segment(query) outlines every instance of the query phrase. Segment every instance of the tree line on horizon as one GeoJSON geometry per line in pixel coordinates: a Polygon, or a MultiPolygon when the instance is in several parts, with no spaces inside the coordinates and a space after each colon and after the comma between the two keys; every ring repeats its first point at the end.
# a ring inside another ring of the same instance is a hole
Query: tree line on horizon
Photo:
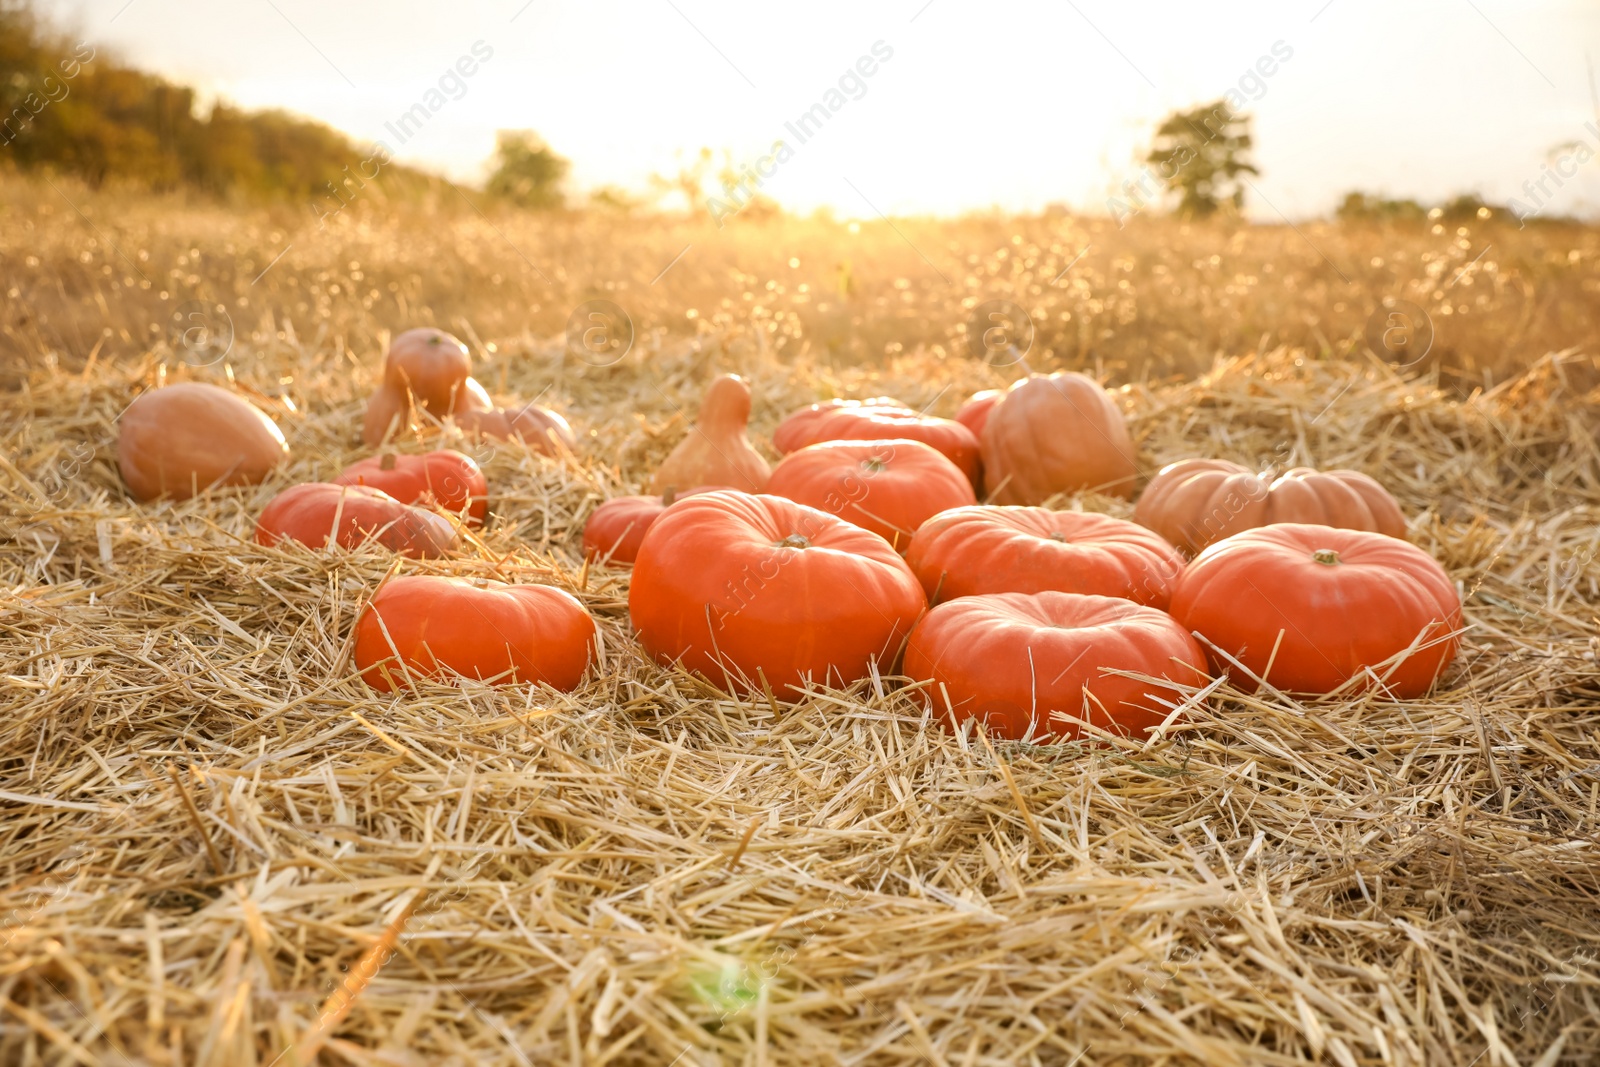
{"type": "MultiPolygon", "coordinates": [[[[67,172],[96,187],[113,180],[159,191],[191,189],[219,197],[255,200],[303,200],[320,220],[371,182],[374,152],[331,127],[279,110],[247,110],[219,101],[201,115],[196,90],[126,65],[51,28],[28,0],[0,0],[0,169],[67,172]]],[[[1190,219],[1237,215],[1245,202],[1241,176],[1259,174],[1251,159],[1250,118],[1220,101],[1172,114],[1158,126],[1145,164],[1159,172],[1156,191],[1178,217],[1190,219]]],[[[531,211],[569,207],[565,184],[571,165],[531,131],[501,131],[484,193],[531,211]]],[[[1344,222],[1420,223],[1435,218],[1482,218],[1506,212],[1468,194],[1436,206],[1351,191],[1335,213],[1344,222]]],[[[681,192],[691,211],[698,209],[696,190],[729,175],[714,171],[709,148],[675,177],[654,177],[655,193],[681,192]]],[[[393,161],[382,152],[382,188],[387,196],[408,197],[439,187],[443,178],[393,161]]],[[[646,206],[644,201],[609,187],[587,197],[591,206],[626,212],[646,206]]],[[[771,217],[779,206],[764,200],[764,209],[748,213],[754,218],[771,217]]]]}

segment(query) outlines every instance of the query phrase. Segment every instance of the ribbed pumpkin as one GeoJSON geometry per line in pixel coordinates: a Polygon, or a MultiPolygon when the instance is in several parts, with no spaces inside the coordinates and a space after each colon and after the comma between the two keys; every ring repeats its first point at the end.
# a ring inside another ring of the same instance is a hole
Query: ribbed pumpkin
{"type": "Polygon", "coordinates": [[[1460,595],[1446,572],[1426,552],[1402,540],[1382,534],[1303,524],[1277,524],[1235,534],[1208,547],[1189,565],[1175,587],[1170,612],[1187,630],[1197,632],[1216,648],[1210,653],[1216,672],[1228,671],[1243,689],[1255,685],[1228,661],[1230,657],[1276,688],[1296,693],[1325,694],[1362,675],[1400,699],[1424,694],[1455,657],[1462,620],[1460,595]],[[1394,667],[1381,666],[1415,645],[1418,649],[1394,667]]]}
{"type": "Polygon", "coordinates": [[[1062,716],[1083,720],[1103,730],[1138,737],[1162,722],[1181,697],[1175,689],[1104,672],[1108,670],[1130,671],[1194,687],[1206,682],[1205,657],[1194,639],[1166,613],[1119,598],[1044,591],[1037,594],[1005,593],[964,597],[935,606],[916,626],[907,643],[903,673],[915,681],[928,683],[922,692],[937,713],[948,716],[957,730],[967,718],[982,721],[991,735],[1009,739],[1073,738],[1082,730],[1062,716]]]}
{"type": "Polygon", "coordinates": [[[1137,472],[1135,450],[1122,414],[1107,392],[1091,378],[1072,372],[1060,372],[1046,376],[1032,375],[1013,384],[991,410],[983,431],[982,452],[985,482],[994,504],[1039,505],[1058,494],[1090,489],[1103,493],[1132,498],[1137,472]]]}
{"type": "Polygon", "coordinates": [[[782,455],[815,442],[812,433],[815,424],[835,410],[872,408],[911,412],[910,408],[902,402],[892,397],[881,396],[859,400],[835,398],[807,406],[791,413],[782,420],[775,429],[772,436],[773,447],[782,455]]]}
{"type": "Polygon", "coordinates": [[[438,678],[449,673],[504,684],[543,683],[561,691],[575,688],[596,656],[598,639],[595,623],[576,598],[562,590],[542,585],[510,585],[498,582],[438,576],[398,576],[387,581],[367,605],[356,623],[353,659],[369,686],[384,692],[407,686],[412,678],[438,678]]]}
{"type": "Polygon", "coordinates": [[[258,543],[270,546],[289,539],[318,549],[332,543],[345,548],[355,548],[370,540],[409,558],[430,558],[444,555],[455,548],[459,538],[452,522],[435,512],[401,503],[379,489],[366,486],[325,483],[305,483],[288,488],[272,499],[259,516],[254,537],[258,543]]]}
{"type": "Polygon", "coordinates": [[[1134,519],[1192,555],[1233,533],[1277,523],[1304,523],[1375,532],[1402,539],[1406,536],[1406,520],[1397,502],[1377,481],[1362,473],[1349,470],[1316,471],[1310,468],[1293,468],[1271,482],[1238,464],[1223,460],[1187,459],[1166,466],[1148,483],[1135,508],[1134,519]]]}
{"type": "Polygon", "coordinates": [[[768,491],[839,517],[880,535],[902,553],[908,547],[913,533],[925,520],[942,511],[976,503],[972,486],[962,471],[937,450],[917,440],[838,441],[823,441],[792,452],[778,464],[767,487],[768,491]]]}
{"type": "Polygon", "coordinates": [[[775,496],[719,491],[694,496],[671,505],[649,529],[636,561],[629,589],[629,612],[642,646],[660,663],[679,665],[731,690],[762,692],[763,683],[778,697],[791,700],[806,683],[845,685],[867,676],[874,661],[882,673],[891,673],[902,641],[927,604],[922,589],[899,555],[881,537],[820,511],[775,496]]]}
{"type": "Polygon", "coordinates": [[[770,466],[748,441],[747,429],[751,408],[751,395],[748,385],[738,375],[726,374],[715,379],[707,390],[696,423],[657,469],[650,483],[651,492],[658,494],[704,485],[723,485],[747,492],[762,492],[771,476],[770,466]]]}
{"type": "Polygon", "coordinates": [[[859,405],[840,404],[821,411],[783,438],[795,450],[825,441],[910,439],[928,445],[941,453],[959,468],[972,486],[976,488],[981,477],[978,442],[968,429],[956,421],[922,415],[908,409],[865,403],[859,405]]]}
{"type": "Polygon", "coordinates": [[[1049,591],[1112,596],[1163,609],[1168,605],[1173,585],[1184,566],[1184,558],[1161,537],[1134,523],[1101,514],[1050,510],[1045,508],[976,506],[958,508],[935,515],[918,528],[906,553],[907,561],[934,603],[962,597],[1003,592],[1034,593],[1049,591]]]}
{"type": "Polygon", "coordinates": [[[134,499],[145,501],[164,496],[181,500],[212,487],[256,484],[289,458],[289,449],[279,428],[268,416],[242,397],[211,384],[184,382],[149,391],[136,398],[118,419],[117,459],[120,471],[134,499]]]}
{"type": "Polygon", "coordinates": [[[487,481],[473,458],[453,450],[435,450],[422,455],[402,455],[390,452],[358,461],[330,480],[335,485],[365,485],[382,490],[402,503],[435,506],[448,513],[464,516],[470,524],[481,525],[487,514],[487,481]]]}

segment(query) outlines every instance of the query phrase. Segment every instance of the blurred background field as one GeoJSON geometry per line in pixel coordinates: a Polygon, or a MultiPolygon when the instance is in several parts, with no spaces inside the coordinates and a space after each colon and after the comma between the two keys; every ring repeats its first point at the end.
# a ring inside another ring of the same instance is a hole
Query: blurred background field
{"type": "Polygon", "coordinates": [[[843,222],[824,217],[736,217],[719,230],[702,214],[624,213],[598,209],[529,213],[456,186],[398,200],[375,189],[320,225],[300,206],[229,205],[195,193],[92,189],[71,178],[14,175],[0,179],[0,279],[7,299],[0,325],[0,356],[11,382],[41,359],[80,369],[89,358],[122,359],[170,350],[168,320],[188,300],[220,305],[239,343],[265,347],[290,337],[335,359],[376,360],[382,332],[430,323],[515,354],[559,350],[573,309],[593,298],[612,300],[628,314],[637,337],[697,338],[712,344],[748,344],[826,367],[881,366],[910,351],[967,365],[974,309],[985,300],[1009,300],[1029,312],[1035,333],[1029,367],[1087,369],[1116,382],[1194,374],[1220,355],[1288,345],[1315,359],[1365,354],[1369,323],[1387,300],[1408,300],[1430,315],[1435,337],[1424,365],[1461,393],[1493,384],[1539,357],[1596,336],[1600,310],[1600,234],[1579,224],[1529,225],[1475,214],[1390,223],[1318,221],[1276,226],[1142,214],[1125,222],[1063,214],[843,222]]]}

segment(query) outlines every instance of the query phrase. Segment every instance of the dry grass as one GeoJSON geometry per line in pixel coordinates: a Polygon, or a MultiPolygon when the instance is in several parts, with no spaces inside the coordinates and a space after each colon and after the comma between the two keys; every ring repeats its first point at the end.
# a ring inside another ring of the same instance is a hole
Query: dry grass
{"type": "MultiPolygon", "coordinates": [[[[486,383],[561,407],[588,442],[577,460],[550,460],[511,446],[479,451],[493,490],[494,523],[461,559],[405,567],[557,583],[585,600],[605,632],[604,670],[573,695],[472,685],[381,697],[352,678],[344,646],[359,604],[395,564],[380,554],[266,550],[247,541],[253,516],[275,490],[356,458],[361,400],[376,374],[378,332],[424,319],[331,297],[326,332],[275,296],[258,297],[226,363],[200,370],[130,338],[153,316],[137,284],[104,312],[130,339],[88,357],[43,332],[85,330],[81,285],[60,266],[89,233],[75,214],[35,215],[32,238],[5,227],[7,284],[32,282],[39,334],[6,327],[25,362],[0,404],[6,524],[0,567],[0,1063],[327,1064],[1099,1063],[1582,1064],[1600,1055],[1600,684],[1595,638],[1600,591],[1600,375],[1580,356],[1478,360],[1506,380],[1469,395],[1439,374],[1407,381],[1368,357],[1341,359],[1228,334],[1227,318],[1275,315],[1248,295],[1197,316],[1183,359],[1234,351],[1192,381],[1134,381],[1121,392],[1149,467],[1194,453],[1263,464],[1353,465],[1385,480],[1412,516],[1411,534],[1463,585],[1470,628],[1459,665],[1432,698],[1300,703],[1227,691],[1148,746],[996,746],[949,736],[892,686],[819,693],[796,707],[734,701],[644,661],[626,633],[626,571],[581,568],[576,531],[599,498],[636,487],[675,440],[711,372],[735,369],[755,382],[758,444],[788,407],[824,392],[890,393],[948,415],[965,390],[1002,381],[1002,373],[926,346],[855,361],[798,340],[739,322],[647,336],[615,367],[574,365],[526,308],[471,287],[473,255],[496,255],[492,234],[447,256],[448,227],[408,251],[399,220],[371,222],[363,269],[462,287],[426,298],[437,322],[474,325],[486,383]],[[164,366],[169,376],[234,377],[285,426],[297,460],[275,483],[176,505],[134,506],[114,471],[115,416],[164,366]],[[33,239],[67,295],[51,305],[40,268],[14,262],[33,239]]],[[[229,230],[261,219],[133,204],[125,216],[154,249],[205,243],[196,285],[230,289],[229,230]]],[[[1557,324],[1596,309],[1562,302],[1560,285],[1592,285],[1591,251],[1569,264],[1523,340],[1555,348],[1581,336],[1557,324]]],[[[585,249],[596,260],[654,254],[648,233],[634,246],[585,249]]],[[[603,224],[571,220],[569,252],[603,224]]],[[[897,274],[876,273],[862,288],[887,295],[897,274]]],[[[887,331],[863,296],[863,334],[887,331]]],[[[1080,505],[1125,514],[1128,505],[1090,497],[1080,505]]]]}
{"type": "Polygon", "coordinates": [[[787,360],[800,356],[843,370],[908,352],[966,360],[968,324],[980,302],[1009,299],[1029,311],[1037,334],[1029,362],[1091,369],[1118,382],[1204,371],[1216,356],[1286,345],[1320,356],[1356,353],[1369,319],[1388,299],[1408,300],[1428,311],[1437,333],[1430,360],[1457,392],[1502,380],[1543,355],[1600,334],[1600,230],[1558,225],[1518,228],[1497,222],[1350,227],[1313,221],[1284,226],[1185,225],[1141,215],[1120,230],[1108,220],[1060,215],[863,221],[854,233],[844,221],[738,216],[719,231],[705,217],[631,218],[609,214],[531,215],[475,206],[465,192],[398,207],[366,193],[320,228],[308,209],[231,209],[209,202],[92,192],[67,179],[25,180],[0,174],[0,290],[9,297],[0,326],[0,382],[49,353],[70,370],[89,358],[137,358],[163,335],[172,309],[194,298],[225,305],[241,342],[259,349],[289,339],[322,351],[368,353],[384,330],[432,324],[460,333],[467,322],[488,342],[525,351],[563,331],[575,306],[592,298],[612,299],[629,313],[640,337],[697,335],[711,345],[742,337],[787,360]]]}

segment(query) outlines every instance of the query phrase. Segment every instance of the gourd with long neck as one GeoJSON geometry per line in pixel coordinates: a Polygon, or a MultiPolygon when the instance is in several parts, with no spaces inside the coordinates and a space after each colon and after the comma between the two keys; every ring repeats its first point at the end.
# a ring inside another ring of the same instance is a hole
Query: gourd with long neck
{"type": "Polygon", "coordinates": [[[697,422],[657,470],[650,484],[651,493],[663,494],[671,488],[680,491],[710,484],[721,485],[753,493],[765,490],[771,472],[768,463],[752,446],[746,433],[751,407],[751,394],[748,386],[739,376],[728,374],[713,381],[704,398],[697,422]]]}

